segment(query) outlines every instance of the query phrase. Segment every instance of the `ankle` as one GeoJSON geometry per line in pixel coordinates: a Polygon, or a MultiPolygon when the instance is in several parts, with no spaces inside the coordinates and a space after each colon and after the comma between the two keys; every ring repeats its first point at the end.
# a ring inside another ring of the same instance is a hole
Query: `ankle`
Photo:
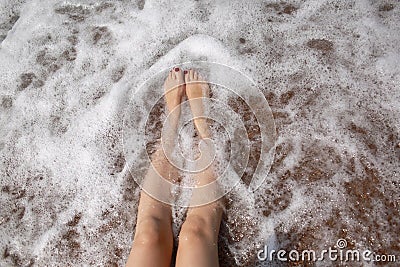
{"type": "Polygon", "coordinates": [[[198,134],[201,139],[210,138],[210,132],[209,127],[205,119],[203,118],[197,118],[199,119],[195,119],[195,124],[198,134]]]}

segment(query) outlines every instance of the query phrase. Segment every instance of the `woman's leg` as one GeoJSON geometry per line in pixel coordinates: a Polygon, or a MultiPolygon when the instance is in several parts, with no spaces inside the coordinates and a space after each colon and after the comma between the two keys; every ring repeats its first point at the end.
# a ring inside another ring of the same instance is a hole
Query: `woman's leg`
{"type": "MultiPolygon", "coordinates": [[[[190,208],[187,214],[186,220],[182,226],[179,237],[179,242],[176,265],[179,267],[210,267],[219,266],[218,255],[218,238],[223,209],[222,202],[219,200],[206,205],[190,208]]],[[[191,70],[185,75],[186,85],[186,91],[194,118],[194,122],[200,137],[204,143],[204,146],[198,166],[203,166],[207,162],[212,159],[212,147],[209,141],[209,130],[205,119],[196,117],[203,116],[203,108],[201,98],[203,95],[208,96],[209,86],[204,83],[195,83],[200,79],[195,71],[191,70]]],[[[206,190],[194,190],[192,197],[192,203],[199,203],[198,199],[213,199],[214,193],[218,191],[217,184],[213,183],[216,178],[212,166],[208,166],[205,170],[195,174],[194,178],[198,187],[212,183],[206,190]]]]}
{"type": "MultiPolygon", "coordinates": [[[[190,208],[187,214],[186,220],[182,226],[179,236],[179,243],[177,255],[176,266],[181,267],[213,267],[219,266],[218,255],[218,238],[220,225],[223,209],[220,201],[217,201],[203,206],[190,208]]],[[[214,180],[214,174],[210,171],[206,171],[203,173],[198,175],[197,178],[200,181],[204,181],[198,185],[206,184],[214,180]]],[[[196,192],[192,195],[195,197],[196,192]]]]}
{"type": "Polygon", "coordinates": [[[166,204],[160,202],[154,199],[142,190],[139,204],[137,221],[135,234],[132,248],[126,266],[129,267],[141,267],[162,266],[169,267],[171,258],[173,244],[171,222],[171,208],[166,204]]]}
{"type": "Polygon", "coordinates": [[[164,148],[161,145],[154,154],[150,168],[145,178],[139,204],[136,228],[132,249],[126,265],[128,267],[169,267],[171,259],[173,244],[173,238],[171,222],[171,207],[153,198],[152,196],[166,200],[170,195],[170,188],[165,180],[172,182],[177,179],[178,173],[175,167],[170,164],[165,154],[167,153],[174,144],[180,113],[179,105],[184,91],[184,80],[182,70],[176,69],[169,73],[164,85],[166,92],[165,97],[167,109],[171,112],[166,125],[167,128],[162,136],[164,148]]]}

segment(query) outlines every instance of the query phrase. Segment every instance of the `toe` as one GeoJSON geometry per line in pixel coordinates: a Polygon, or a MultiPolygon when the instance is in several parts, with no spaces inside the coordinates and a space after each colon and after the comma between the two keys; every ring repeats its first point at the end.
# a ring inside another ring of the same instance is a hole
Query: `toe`
{"type": "Polygon", "coordinates": [[[176,78],[175,69],[174,67],[171,71],[171,77],[174,81],[176,78]]]}
{"type": "Polygon", "coordinates": [[[186,70],[184,72],[184,78],[185,82],[186,82],[190,81],[189,76],[189,72],[190,71],[186,70]]]}
{"type": "Polygon", "coordinates": [[[195,71],[193,76],[194,80],[198,80],[198,73],[196,72],[195,71]]]}
{"type": "Polygon", "coordinates": [[[193,80],[194,76],[193,77],[194,71],[195,70],[191,69],[189,71],[189,77],[190,81],[193,80]]]}
{"type": "Polygon", "coordinates": [[[177,81],[178,79],[179,84],[183,84],[184,82],[184,75],[182,70],[178,68],[175,68],[175,74],[177,81]]]}

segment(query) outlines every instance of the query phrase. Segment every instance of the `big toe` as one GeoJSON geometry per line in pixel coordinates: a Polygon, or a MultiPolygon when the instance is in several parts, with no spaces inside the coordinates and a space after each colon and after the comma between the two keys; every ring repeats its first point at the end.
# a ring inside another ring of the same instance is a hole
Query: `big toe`
{"type": "Polygon", "coordinates": [[[184,74],[182,70],[178,67],[175,67],[177,68],[173,68],[175,69],[173,70],[175,78],[178,82],[178,84],[183,84],[184,82],[184,74]]]}

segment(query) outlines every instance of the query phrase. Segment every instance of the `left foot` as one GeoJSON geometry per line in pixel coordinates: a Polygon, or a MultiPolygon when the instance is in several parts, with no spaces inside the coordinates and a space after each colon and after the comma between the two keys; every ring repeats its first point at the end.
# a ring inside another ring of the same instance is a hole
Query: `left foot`
{"type": "MultiPolygon", "coordinates": [[[[163,154],[161,158],[168,161],[172,160],[171,156],[175,147],[176,137],[180,114],[180,105],[184,94],[185,86],[184,76],[183,72],[180,68],[176,67],[169,71],[167,78],[164,83],[164,88],[165,92],[164,95],[166,107],[167,119],[162,130],[161,142],[163,147],[159,152],[163,154]]],[[[162,176],[168,180],[172,180],[169,174],[171,170],[168,170],[166,174],[162,176]]],[[[157,170],[161,173],[165,173],[165,170],[157,170]]],[[[162,165],[162,168],[165,168],[165,165],[162,165]]],[[[172,168],[172,164],[170,167],[172,168]]]]}
{"type": "Polygon", "coordinates": [[[177,67],[170,71],[167,78],[164,83],[165,97],[166,105],[172,124],[176,124],[179,118],[180,112],[180,107],[179,107],[185,88],[185,83],[183,71],[177,67]]]}

